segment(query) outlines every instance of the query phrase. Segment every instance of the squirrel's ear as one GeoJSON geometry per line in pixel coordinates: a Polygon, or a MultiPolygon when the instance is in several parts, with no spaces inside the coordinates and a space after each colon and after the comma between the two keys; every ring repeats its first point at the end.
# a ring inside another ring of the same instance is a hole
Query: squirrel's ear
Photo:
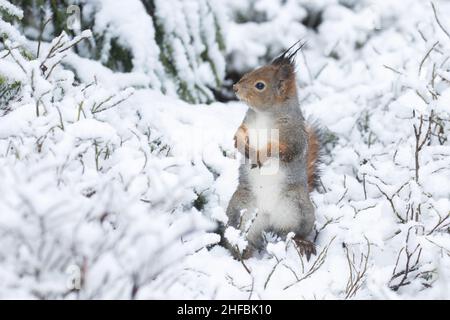
{"type": "Polygon", "coordinates": [[[277,73],[277,88],[279,95],[283,95],[285,94],[287,90],[289,85],[289,81],[291,80],[293,74],[293,70],[292,66],[288,65],[281,65],[277,73]]]}
{"type": "Polygon", "coordinates": [[[287,80],[291,77],[293,70],[292,66],[288,64],[283,64],[285,65],[281,65],[278,70],[277,75],[278,80],[287,80]]]}
{"type": "Polygon", "coordinates": [[[287,80],[279,80],[278,83],[277,87],[277,91],[279,96],[284,96],[287,90],[288,85],[287,80]]]}

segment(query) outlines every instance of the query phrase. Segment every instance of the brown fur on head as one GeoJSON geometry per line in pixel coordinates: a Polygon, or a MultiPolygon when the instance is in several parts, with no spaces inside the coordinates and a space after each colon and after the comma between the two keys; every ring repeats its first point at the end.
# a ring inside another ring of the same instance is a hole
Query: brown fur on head
{"type": "Polygon", "coordinates": [[[244,75],[233,87],[236,94],[239,99],[247,104],[256,111],[267,111],[274,107],[281,106],[288,99],[296,96],[295,65],[295,55],[303,46],[303,44],[290,53],[291,49],[300,42],[297,42],[275,59],[270,64],[254,70],[244,75]]]}

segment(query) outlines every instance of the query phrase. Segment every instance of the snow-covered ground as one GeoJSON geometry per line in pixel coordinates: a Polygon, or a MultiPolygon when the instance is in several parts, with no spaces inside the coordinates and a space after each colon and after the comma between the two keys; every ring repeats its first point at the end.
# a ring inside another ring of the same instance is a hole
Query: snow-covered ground
{"type": "MultiPolygon", "coordinates": [[[[311,194],[316,210],[316,226],[311,238],[317,243],[318,254],[309,261],[300,256],[291,241],[272,238],[264,252],[244,262],[234,260],[227,250],[217,245],[221,237],[216,232],[217,221],[224,221],[227,204],[237,185],[239,156],[233,147],[233,136],[248,107],[239,102],[190,105],[173,95],[165,95],[144,85],[149,80],[142,70],[129,73],[112,72],[99,62],[80,57],[64,47],[49,59],[45,59],[53,44],[42,44],[41,55],[35,60],[26,60],[11,42],[0,54],[0,74],[2,78],[25,83],[20,97],[0,111],[0,298],[88,298],[275,299],[392,299],[405,298],[450,299],[450,293],[450,72],[450,21],[450,3],[435,1],[435,11],[427,1],[362,1],[351,10],[335,1],[315,1],[315,6],[324,7],[322,22],[315,31],[298,22],[312,5],[311,1],[288,1],[282,6],[279,1],[256,1],[257,11],[270,17],[270,22],[260,24],[227,22],[225,31],[230,65],[240,71],[256,67],[268,53],[272,54],[302,37],[308,40],[307,48],[297,57],[299,93],[305,115],[318,121],[328,131],[320,187],[311,194]],[[74,74],[75,69],[79,85],[74,85],[74,74]]],[[[226,3],[230,13],[246,9],[241,1],[231,0],[226,3]]],[[[28,42],[27,46],[34,52],[38,43],[28,42]]],[[[74,40],[63,38],[68,47],[74,40]]],[[[14,42],[26,41],[17,35],[14,42]]]]}

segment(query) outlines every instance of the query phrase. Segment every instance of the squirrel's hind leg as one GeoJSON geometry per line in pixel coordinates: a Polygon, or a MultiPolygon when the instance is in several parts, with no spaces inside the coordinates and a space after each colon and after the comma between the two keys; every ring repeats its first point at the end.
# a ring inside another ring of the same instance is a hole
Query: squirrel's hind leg
{"type": "Polygon", "coordinates": [[[293,239],[294,242],[297,248],[297,249],[302,256],[305,255],[308,262],[310,259],[311,255],[316,255],[316,247],[314,243],[310,241],[304,239],[296,235],[293,239]]]}
{"type": "Polygon", "coordinates": [[[230,226],[240,230],[244,231],[247,225],[252,218],[252,214],[256,211],[256,199],[249,187],[244,184],[239,184],[228,205],[227,212],[228,221],[227,225],[223,227],[222,238],[221,244],[229,250],[237,260],[250,258],[255,251],[259,249],[260,237],[255,237],[256,233],[252,225],[249,230],[247,237],[248,243],[248,247],[241,253],[232,245],[229,242],[224,236],[224,232],[227,226],[230,226]]]}
{"type": "Polygon", "coordinates": [[[308,261],[312,255],[316,255],[316,248],[313,242],[306,239],[313,229],[315,218],[314,208],[310,199],[308,191],[303,186],[293,186],[288,188],[285,194],[286,200],[294,204],[298,215],[298,223],[292,230],[295,234],[293,239],[300,254],[305,255],[308,261]]]}
{"type": "Polygon", "coordinates": [[[256,201],[251,191],[248,187],[239,184],[237,189],[231,198],[227,208],[226,214],[228,218],[228,225],[238,229],[240,228],[243,221],[242,211],[244,210],[248,211],[255,207],[256,201]]]}
{"type": "Polygon", "coordinates": [[[229,226],[239,230],[244,233],[248,243],[247,247],[243,252],[239,252],[237,248],[230,244],[222,231],[222,239],[221,244],[229,250],[233,255],[238,260],[251,258],[255,252],[260,250],[263,246],[264,240],[262,234],[266,222],[263,217],[258,214],[256,197],[250,189],[250,187],[244,183],[240,183],[237,189],[232,196],[227,209],[228,222],[223,231],[229,226]]]}

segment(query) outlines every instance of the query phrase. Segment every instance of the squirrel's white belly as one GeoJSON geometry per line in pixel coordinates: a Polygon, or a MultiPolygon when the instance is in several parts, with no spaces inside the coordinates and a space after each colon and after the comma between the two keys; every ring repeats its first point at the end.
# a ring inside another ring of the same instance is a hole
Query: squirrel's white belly
{"type": "MultiPolygon", "coordinates": [[[[256,198],[256,204],[258,211],[258,215],[254,223],[257,224],[265,224],[276,229],[288,230],[297,224],[300,216],[296,210],[292,205],[290,201],[285,200],[282,193],[284,183],[286,178],[282,170],[279,166],[278,159],[270,159],[260,168],[250,169],[249,176],[249,181],[253,192],[256,198]]],[[[264,229],[264,226],[259,226],[264,229]]]]}

